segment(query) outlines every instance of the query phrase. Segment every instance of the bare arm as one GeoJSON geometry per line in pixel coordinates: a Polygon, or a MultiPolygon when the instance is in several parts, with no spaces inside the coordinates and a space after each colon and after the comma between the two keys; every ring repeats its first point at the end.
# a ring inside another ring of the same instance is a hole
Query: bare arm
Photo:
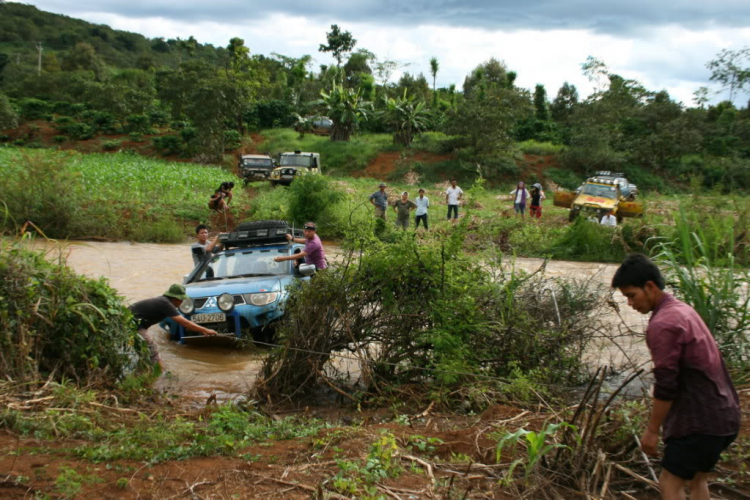
{"type": "Polygon", "coordinates": [[[212,252],[213,250],[217,245],[219,236],[217,234],[206,247],[206,252],[212,252]]]}
{"type": "Polygon", "coordinates": [[[211,336],[218,334],[215,330],[209,329],[201,326],[189,320],[182,315],[178,315],[171,318],[171,319],[185,328],[186,330],[195,331],[204,335],[211,336]]]}
{"type": "Polygon", "coordinates": [[[306,243],[306,240],[303,238],[295,238],[290,234],[285,234],[286,238],[289,242],[293,242],[302,244],[306,243]]]}
{"type": "Polygon", "coordinates": [[[646,454],[652,456],[656,456],[659,437],[659,431],[663,422],[672,406],[674,401],[666,401],[653,398],[653,405],[647,427],[641,439],[641,447],[646,454]]]}
{"type": "Polygon", "coordinates": [[[292,255],[275,257],[274,260],[275,262],[279,262],[291,260],[295,260],[303,258],[308,254],[306,252],[302,251],[303,252],[296,253],[292,255]]]}

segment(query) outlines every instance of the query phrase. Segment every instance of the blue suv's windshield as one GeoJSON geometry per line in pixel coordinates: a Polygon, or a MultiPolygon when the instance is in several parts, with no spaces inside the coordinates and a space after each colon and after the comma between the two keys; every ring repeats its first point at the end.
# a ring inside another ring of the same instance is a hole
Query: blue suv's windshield
{"type": "Polygon", "coordinates": [[[289,261],[275,262],[274,258],[288,253],[288,249],[257,249],[243,249],[219,254],[213,257],[206,268],[198,276],[197,281],[211,280],[240,277],[281,275],[289,274],[289,261]]]}

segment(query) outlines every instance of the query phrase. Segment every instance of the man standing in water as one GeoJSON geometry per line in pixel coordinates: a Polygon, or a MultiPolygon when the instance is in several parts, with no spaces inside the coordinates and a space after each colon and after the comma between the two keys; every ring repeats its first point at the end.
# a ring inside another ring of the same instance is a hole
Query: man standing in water
{"type": "Polygon", "coordinates": [[[304,258],[306,263],[315,265],[317,270],[322,270],[327,268],[327,264],[323,247],[320,239],[316,232],[317,225],[313,222],[305,223],[303,232],[304,238],[295,238],[290,234],[285,235],[289,242],[304,243],[305,246],[303,251],[292,255],[275,257],[273,261],[280,262],[290,260],[295,260],[304,258]]]}
{"type": "Polygon", "coordinates": [[[151,362],[161,364],[161,360],[155,343],[146,332],[153,325],[159,323],[167,318],[171,319],[188,330],[195,331],[208,336],[212,336],[217,334],[216,330],[209,329],[192,322],[180,314],[177,309],[187,297],[185,286],[178,284],[173,284],[162,296],[139,301],[128,307],[138,323],[138,332],[146,342],[151,353],[151,362]]]}
{"type": "Polygon", "coordinates": [[[650,419],[641,439],[641,447],[646,454],[656,456],[660,429],[662,429],[665,447],[659,484],[663,500],[683,500],[685,496],[684,487],[690,485],[691,500],[709,500],[708,473],[714,468],[721,454],[738,435],[741,417],[738,397],[715,341],[703,320],[693,308],[664,291],[665,281],[656,265],[643,254],[629,255],[616,272],[611,284],[628,299],[629,306],[643,314],[652,313],[646,332],[646,341],[652,357],[655,381],[650,419]]]}

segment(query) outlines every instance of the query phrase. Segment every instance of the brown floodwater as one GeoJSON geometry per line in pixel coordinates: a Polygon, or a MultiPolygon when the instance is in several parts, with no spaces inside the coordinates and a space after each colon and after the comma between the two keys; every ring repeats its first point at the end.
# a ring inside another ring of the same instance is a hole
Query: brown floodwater
{"type": "MultiPolygon", "coordinates": [[[[105,277],[129,304],[143,299],[161,295],[173,283],[181,283],[184,275],[192,271],[192,260],[189,244],[158,244],[119,242],[69,242],[62,245],[63,257],[76,272],[95,278],[105,277]]],[[[156,341],[162,358],[165,373],[156,383],[156,388],[202,402],[214,394],[218,400],[227,400],[243,394],[253,385],[264,356],[264,350],[252,346],[243,348],[235,345],[217,345],[217,339],[200,339],[195,344],[183,345],[170,341],[167,332],[155,325],[148,332],[156,341]]],[[[622,366],[628,359],[637,365],[649,360],[642,334],[645,330],[647,319],[628,307],[623,297],[618,293],[612,297],[620,309],[620,317],[613,312],[607,313],[604,321],[625,334],[616,339],[616,345],[610,340],[600,339],[587,354],[588,363],[596,365],[622,366]]],[[[550,261],[546,267],[546,276],[586,279],[608,286],[617,266],[609,264],[550,261]]],[[[518,258],[515,262],[517,267],[526,271],[534,271],[542,265],[543,259],[518,258]]],[[[335,260],[342,253],[334,244],[326,243],[329,259],[335,260]]],[[[52,257],[59,251],[51,244],[44,244],[52,257]]]]}

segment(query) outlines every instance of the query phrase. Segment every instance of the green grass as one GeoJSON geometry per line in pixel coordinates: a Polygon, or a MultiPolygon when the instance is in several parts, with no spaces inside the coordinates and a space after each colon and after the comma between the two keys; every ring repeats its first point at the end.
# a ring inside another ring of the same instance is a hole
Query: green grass
{"type": "Polygon", "coordinates": [[[517,144],[517,146],[524,154],[541,155],[557,155],[565,150],[565,146],[548,142],[540,142],[533,140],[528,140],[517,144]]]}
{"type": "Polygon", "coordinates": [[[363,169],[380,153],[384,151],[399,150],[400,148],[393,145],[392,134],[371,134],[367,133],[354,136],[347,142],[333,142],[326,136],[318,136],[307,134],[303,139],[299,139],[299,134],[291,129],[273,129],[263,131],[264,142],[258,146],[261,151],[270,153],[273,157],[282,152],[288,152],[297,150],[320,153],[323,172],[329,175],[340,175],[363,169]]]}
{"type": "MultiPolygon", "coordinates": [[[[0,148],[0,176],[14,180],[0,186],[0,199],[9,206],[11,216],[19,225],[25,220],[31,220],[41,226],[38,221],[49,210],[44,204],[48,201],[40,198],[40,193],[46,193],[49,201],[70,200],[54,217],[64,217],[67,222],[63,227],[57,227],[54,237],[104,237],[112,239],[132,239],[138,241],[177,242],[185,240],[187,223],[206,222],[211,213],[207,206],[208,199],[221,182],[239,180],[220,167],[170,162],[129,154],[83,154],[45,150],[31,152],[23,149],[0,148]],[[49,169],[65,180],[65,188],[56,190],[54,186],[43,186],[50,181],[49,169]]],[[[235,189],[234,205],[247,206],[248,199],[243,189],[235,189]]],[[[12,222],[5,229],[14,230],[12,222]]]]}

